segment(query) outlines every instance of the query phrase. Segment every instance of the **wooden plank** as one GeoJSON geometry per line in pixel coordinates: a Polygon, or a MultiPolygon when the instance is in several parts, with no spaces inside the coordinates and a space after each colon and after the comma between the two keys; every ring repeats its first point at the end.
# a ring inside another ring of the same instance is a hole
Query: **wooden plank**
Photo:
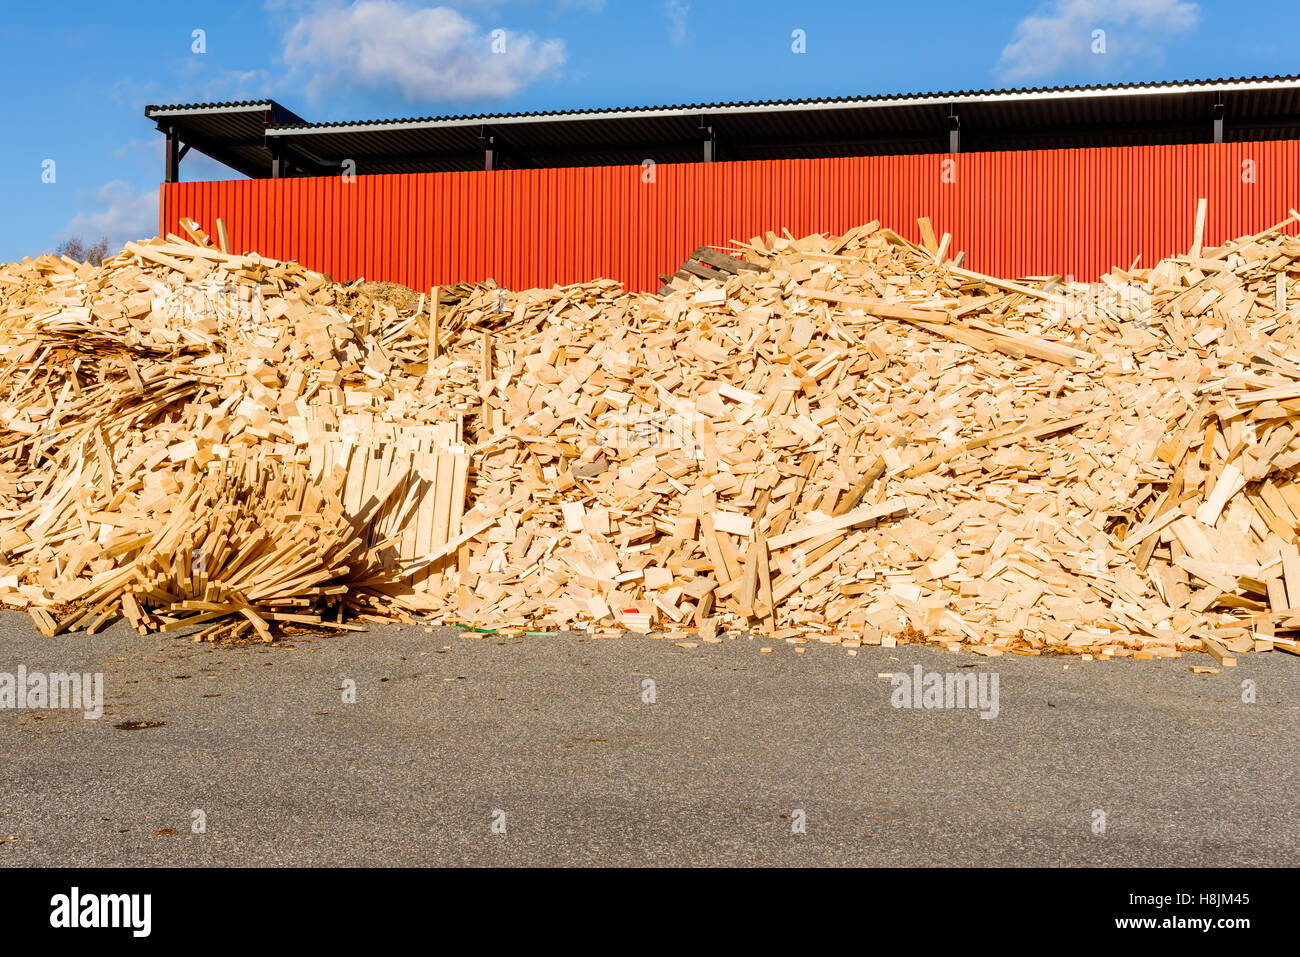
{"type": "Polygon", "coordinates": [[[741,615],[747,618],[754,617],[754,605],[759,581],[760,551],[766,551],[766,545],[757,540],[751,543],[746,555],[741,585],[736,595],[736,599],[741,615]]]}
{"type": "Polygon", "coordinates": [[[1282,562],[1289,607],[1300,608],[1300,551],[1294,543],[1282,549],[1282,562]]]}
{"type": "Polygon", "coordinates": [[[1216,660],[1221,667],[1235,667],[1237,663],[1235,655],[1229,652],[1224,646],[1214,639],[1207,637],[1202,639],[1207,653],[1216,660]]]}
{"type": "Polygon", "coordinates": [[[801,526],[768,539],[768,547],[772,550],[778,550],[806,540],[831,534],[857,525],[887,517],[892,517],[907,513],[906,503],[901,499],[889,499],[879,504],[862,506],[837,517],[833,517],[801,526]]]}
{"type": "Polygon", "coordinates": [[[441,308],[440,295],[440,289],[437,285],[431,288],[429,301],[430,315],[428,347],[427,360],[430,366],[441,355],[440,334],[439,324],[441,308]]]}
{"type": "Polygon", "coordinates": [[[885,459],[881,456],[876,458],[860,478],[835,507],[832,513],[834,517],[842,516],[857,506],[863,497],[877,480],[884,474],[886,467],[885,459]]]}
{"type": "Polygon", "coordinates": [[[918,217],[917,223],[921,238],[921,244],[928,254],[934,255],[938,249],[938,244],[936,240],[936,235],[933,226],[929,217],[918,217]]]}
{"type": "Polygon", "coordinates": [[[1198,198],[1195,216],[1194,233],[1191,247],[1188,254],[1190,258],[1195,259],[1201,257],[1206,222],[1207,204],[1207,198],[1198,198]]]}

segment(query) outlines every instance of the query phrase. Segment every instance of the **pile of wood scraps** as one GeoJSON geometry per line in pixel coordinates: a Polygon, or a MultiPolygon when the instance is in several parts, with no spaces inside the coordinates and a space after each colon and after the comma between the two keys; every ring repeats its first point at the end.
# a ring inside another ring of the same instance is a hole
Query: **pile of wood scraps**
{"type": "Polygon", "coordinates": [[[719,628],[854,645],[916,640],[968,647],[983,654],[1065,652],[1156,658],[1204,648],[1225,661],[1248,650],[1296,650],[1300,618],[1300,245],[1294,212],[1273,228],[1207,249],[1202,221],[1188,250],[1146,269],[1116,269],[1093,284],[978,274],[923,222],[920,245],[872,222],[837,237],[764,234],[736,244],[733,255],[673,278],[664,295],[629,294],[609,280],[521,292],[473,286],[459,299],[378,300],[292,264],[222,252],[201,233],[132,245],[97,268],[46,257],[0,270],[0,600],[29,610],[44,630],[101,626],[119,614],[143,630],[204,623],[214,634],[272,635],[283,624],[326,627],[420,615],[486,627],[581,627],[714,634],[719,628]]]}
{"type": "MultiPolygon", "coordinates": [[[[460,440],[460,418],[428,386],[429,309],[403,314],[387,303],[366,300],[294,264],[235,255],[175,238],[134,245],[98,268],[49,257],[0,268],[0,348],[0,601],[29,609],[42,630],[97,629],[120,615],[143,630],[168,630],[210,621],[207,638],[252,633],[269,640],[279,624],[340,628],[357,619],[392,620],[431,610],[430,587],[445,587],[446,546],[460,531],[469,458],[460,440]]],[[[457,335],[458,319],[443,316],[445,335],[457,335]]]]}

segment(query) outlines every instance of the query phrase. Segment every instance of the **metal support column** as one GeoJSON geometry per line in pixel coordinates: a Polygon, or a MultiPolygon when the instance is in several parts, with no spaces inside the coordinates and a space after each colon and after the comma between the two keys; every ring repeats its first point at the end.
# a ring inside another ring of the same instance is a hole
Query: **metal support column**
{"type": "Polygon", "coordinates": [[[699,128],[703,136],[703,162],[710,163],[718,160],[718,148],[716,132],[714,127],[708,117],[700,117],[699,128]]]}
{"type": "Polygon", "coordinates": [[[948,118],[949,144],[948,153],[961,153],[961,140],[960,119],[955,106],[950,106],[948,118]]]}
{"type": "Polygon", "coordinates": [[[501,150],[495,132],[489,127],[485,126],[480,129],[479,139],[484,144],[484,171],[492,171],[501,169],[501,150]]]}
{"type": "Polygon", "coordinates": [[[166,130],[165,175],[165,182],[174,183],[179,181],[179,167],[181,156],[180,141],[179,134],[175,126],[168,126],[166,130]]]}
{"type": "Polygon", "coordinates": [[[1224,143],[1224,130],[1225,106],[1221,93],[1217,98],[1213,110],[1213,143],[1224,143]]]}

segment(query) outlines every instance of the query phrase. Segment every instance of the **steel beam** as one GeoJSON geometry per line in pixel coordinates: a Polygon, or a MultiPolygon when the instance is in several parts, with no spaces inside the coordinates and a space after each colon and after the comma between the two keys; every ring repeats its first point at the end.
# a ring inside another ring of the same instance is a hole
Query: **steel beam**
{"type": "Polygon", "coordinates": [[[490,127],[485,126],[480,129],[479,137],[484,149],[484,171],[494,171],[501,168],[501,150],[494,130],[490,127]]]}
{"type": "Polygon", "coordinates": [[[179,181],[179,167],[181,156],[179,132],[174,125],[169,125],[166,129],[165,176],[165,182],[174,183],[179,181]]]}
{"type": "Polygon", "coordinates": [[[699,122],[699,128],[703,136],[703,162],[710,163],[718,160],[718,146],[716,130],[710,118],[702,116],[699,122]]]}

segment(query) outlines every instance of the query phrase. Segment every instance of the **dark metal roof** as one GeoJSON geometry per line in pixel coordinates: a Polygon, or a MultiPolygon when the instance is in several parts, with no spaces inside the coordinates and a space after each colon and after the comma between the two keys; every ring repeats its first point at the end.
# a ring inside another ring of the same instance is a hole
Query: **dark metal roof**
{"type": "Polygon", "coordinates": [[[793,107],[797,108],[839,106],[848,108],[867,105],[896,105],[912,101],[939,101],[948,102],[1025,99],[1061,99],[1107,95],[1139,95],[1145,93],[1175,93],[1199,90],[1256,89],[1272,87],[1300,90],[1300,74],[1279,76],[1144,82],[1121,84],[1064,86],[884,94],[865,97],[846,96],[781,100],[735,101],[620,108],[453,115],[393,119],[310,123],[302,122],[298,128],[332,129],[345,127],[435,123],[446,124],[485,121],[515,121],[542,118],[549,119],[686,112],[770,111],[793,107]]]}
{"type": "Polygon", "coordinates": [[[275,116],[263,126],[264,151],[255,155],[248,111],[258,107],[284,110],[272,101],[148,108],[176,123],[205,124],[199,132],[212,136],[224,123],[244,138],[240,147],[269,174],[271,149],[283,150],[301,174],[320,175],[352,159],[359,174],[482,169],[488,137],[494,140],[502,167],[603,165],[699,161],[707,127],[716,137],[718,159],[757,159],[946,151],[952,125],[960,129],[962,151],[1130,145],[1209,141],[1216,104],[1222,103],[1225,141],[1300,137],[1300,75],[1107,85],[891,94],[880,96],[689,104],[632,108],[422,117],[325,123],[275,116]]]}
{"type": "Polygon", "coordinates": [[[158,129],[165,132],[170,127],[175,128],[183,143],[254,179],[271,175],[272,152],[266,142],[266,132],[274,126],[300,124],[304,122],[301,117],[272,100],[165,105],[148,105],[144,116],[154,120],[158,129]]]}

